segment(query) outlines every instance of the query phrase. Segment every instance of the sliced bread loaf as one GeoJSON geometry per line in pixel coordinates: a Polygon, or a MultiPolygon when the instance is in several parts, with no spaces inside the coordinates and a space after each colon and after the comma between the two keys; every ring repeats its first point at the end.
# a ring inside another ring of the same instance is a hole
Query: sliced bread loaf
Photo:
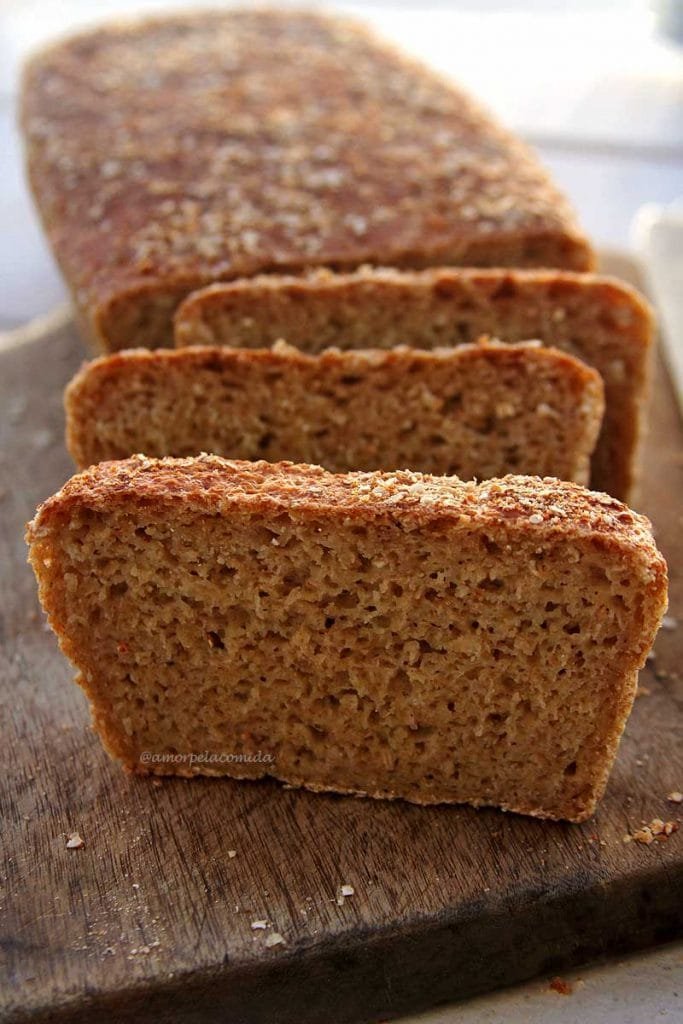
{"type": "Polygon", "coordinates": [[[401,344],[423,349],[474,342],[484,333],[512,343],[532,337],[572,354],[598,370],[605,382],[606,408],[604,423],[592,463],[591,486],[625,500],[634,481],[634,466],[646,385],[648,354],[653,335],[653,318],[648,306],[635,290],[617,280],[591,275],[546,271],[468,270],[443,269],[414,272],[364,270],[351,274],[316,273],[307,278],[264,277],[211,287],[194,294],[180,307],[176,319],[176,344],[204,344],[264,348],[281,338],[310,353],[332,345],[341,348],[386,348],[401,344]]]}
{"type": "Polygon", "coordinates": [[[452,84],[378,40],[351,20],[300,11],[200,11],[105,25],[61,41],[38,54],[27,66],[23,87],[22,118],[31,184],[51,245],[72,290],[85,332],[101,351],[172,344],[172,315],[183,296],[209,282],[273,271],[297,272],[312,266],[356,267],[366,262],[414,267],[444,264],[592,268],[593,255],[568,206],[533,153],[452,84]]]}
{"type": "Polygon", "coordinates": [[[150,456],[183,456],[209,452],[230,458],[315,463],[333,471],[406,469],[480,479],[516,472],[588,482],[590,456],[599,432],[604,404],[600,375],[576,359],[534,343],[511,346],[489,343],[427,352],[411,349],[348,351],[330,350],[310,356],[280,342],[272,351],[213,348],[122,352],[87,363],[66,389],[67,443],[74,460],[81,467],[142,452],[150,456]]]}
{"type": "Polygon", "coordinates": [[[28,529],[30,556],[48,618],[92,703],[94,723],[107,749],[133,771],[186,775],[274,776],[293,785],[414,801],[489,804],[534,815],[580,821],[591,814],[604,787],[635,692],[637,673],[651,645],[666,603],[666,568],[646,521],[612,498],[551,479],[511,477],[481,485],[408,473],[332,475],[317,467],[226,461],[216,457],[159,461],[140,458],[101,464],[73,478],[41,507],[28,529]]]}

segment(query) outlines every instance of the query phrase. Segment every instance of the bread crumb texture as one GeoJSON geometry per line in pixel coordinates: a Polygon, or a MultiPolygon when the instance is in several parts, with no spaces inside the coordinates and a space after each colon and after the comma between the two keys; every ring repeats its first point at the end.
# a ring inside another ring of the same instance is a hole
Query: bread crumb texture
{"type": "Polygon", "coordinates": [[[278,270],[300,271],[311,266],[354,267],[366,263],[416,267],[442,264],[544,266],[590,269],[594,257],[565,200],[532,153],[455,86],[381,42],[352,20],[300,12],[244,10],[185,14],[111,24],[67,39],[40,52],[27,66],[22,90],[22,123],[33,190],[52,246],[73,291],[85,331],[104,351],[137,345],[171,345],[173,312],[185,294],[212,281],[278,270]]]}
{"type": "Polygon", "coordinates": [[[150,456],[188,456],[206,452],[230,458],[315,463],[332,471],[408,469],[469,479],[498,477],[511,472],[588,481],[590,460],[605,409],[600,375],[568,355],[533,344],[512,346],[490,343],[428,352],[404,348],[387,351],[330,351],[310,356],[280,342],[271,351],[216,348],[121,352],[86,364],[66,392],[67,445],[79,467],[143,452],[150,456]]]}
{"type": "Polygon", "coordinates": [[[567,996],[571,995],[574,990],[574,984],[571,982],[558,976],[551,979],[548,985],[550,990],[560,995],[567,996]]]}
{"type": "Polygon", "coordinates": [[[654,332],[652,311],[640,294],[622,282],[604,276],[545,270],[467,269],[438,268],[418,272],[363,268],[354,273],[338,274],[320,270],[302,278],[274,275],[210,286],[191,295],[176,312],[176,345],[222,345],[246,348],[268,347],[280,338],[311,354],[330,346],[342,348],[390,348],[399,344],[427,350],[472,343],[485,334],[511,343],[534,338],[580,359],[598,371],[604,380],[606,402],[605,419],[592,462],[591,486],[627,501],[633,481],[646,386],[648,359],[654,332]]]}
{"type": "Polygon", "coordinates": [[[625,835],[623,839],[624,843],[634,842],[648,846],[654,843],[665,842],[679,829],[679,824],[675,821],[665,821],[659,818],[655,818],[648,823],[643,822],[642,826],[625,835]]]}
{"type": "Polygon", "coordinates": [[[179,774],[272,775],[292,785],[428,803],[465,802],[578,821],[590,816],[605,784],[643,665],[666,604],[666,568],[646,521],[615,500],[554,479],[510,477],[480,485],[404,472],[332,475],[317,467],[236,462],[208,456],[192,459],[133,459],[102,464],[73,478],[40,508],[28,529],[31,558],[48,618],[92,703],[94,723],[108,750],[133,771],[179,774]],[[192,764],[188,753],[205,753],[192,764]]]}

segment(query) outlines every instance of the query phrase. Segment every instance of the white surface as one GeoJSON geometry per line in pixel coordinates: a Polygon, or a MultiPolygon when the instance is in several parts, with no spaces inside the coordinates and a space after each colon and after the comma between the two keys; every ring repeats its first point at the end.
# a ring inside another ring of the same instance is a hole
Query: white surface
{"type": "Polygon", "coordinates": [[[641,258],[652,295],[660,312],[665,357],[675,386],[680,408],[683,413],[683,202],[664,207],[651,203],[642,208],[633,225],[633,238],[635,247],[641,258]]]}
{"type": "Polygon", "coordinates": [[[677,944],[586,970],[561,973],[562,980],[571,984],[572,990],[568,995],[559,994],[549,987],[549,979],[537,979],[526,984],[409,1018],[398,1020],[394,1024],[659,1024],[680,1024],[683,1020],[683,944],[677,944]]]}
{"type": "Polygon", "coordinates": [[[24,180],[22,155],[14,120],[14,102],[0,97],[0,246],[0,292],[2,296],[0,307],[0,331],[19,326],[34,316],[44,314],[65,298],[66,290],[44,238],[24,180]]]}

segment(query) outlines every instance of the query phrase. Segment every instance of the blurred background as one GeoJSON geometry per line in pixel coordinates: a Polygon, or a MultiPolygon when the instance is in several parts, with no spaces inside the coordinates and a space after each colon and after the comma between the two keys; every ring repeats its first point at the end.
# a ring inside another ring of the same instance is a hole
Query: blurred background
{"type": "MultiPolygon", "coordinates": [[[[633,230],[634,217],[645,203],[665,207],[683,195],[683,0],[450,0],[336,3],[308,1],[289,6],[334,8],[362,16],[382,33],[470,89],[506,122],[536,147],[579,212],[584,227],[601,249],[623,250],[638,244],[644,233],[633,230]]],[[[77,26],[86,25],[117,15],[193,6],[188,0],[150,0],[136,3],[125,0],[0,0],[0,277],[3,287],[0,330],[10,329],[48,311],[65,298],[65,291],[40,231],[24,184],[21,149],[15,124],[16,99],[22,59],[32,48],[77,26]]]]}

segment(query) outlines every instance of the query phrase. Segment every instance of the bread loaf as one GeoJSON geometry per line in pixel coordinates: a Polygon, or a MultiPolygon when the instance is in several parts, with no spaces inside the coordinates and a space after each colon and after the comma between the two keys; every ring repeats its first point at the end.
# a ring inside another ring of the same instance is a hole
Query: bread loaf
{"type": "Polygon", "coordinates": [[[75,299],[84,330],[99,350],[172,345],[172,316],[178,302],[191,291],[210,282],[277,270],[298,272],[309,266],[355,267],[367,262],[412,267],[445,264],[544,266],[590,269],[594,258],[566,203],[530,151],[451,84],[382,43],[350,20],[298,12],[241,10],[177,14],[96,28],[41,51],[28,65],[23,85],[22,118],[30,179],[45,229],[75,299]]]}
{"type": "Polygon", "coordinates": [[[585,483],[604,408],[602,383],[598,374],[574,358],[530,343],[512,346],[490,343],[427,352],[411,349],[349,351],[329,350],[313,357],[281,343],[272,350],[239,350],[216,348],[121,352],[87,363],[66,390],[67,444],[76,464],[81,467],[142,452],[150,456],[184,456],[208,452],[235,459],[285,460],[319,464],[332,471],[406,469],[480,479],[512,472],[553,476],[585,483]]]}
{"type": "Polygon", "coordinates": [[[602,791],[635,693],[637,674],[650,648],[666,602],[666,569],[645,520],[615,500],[557,480],[513,476],[481,485],[408,473],[332,475],[317,467],[237,462],[208,457],[157,461],[141,457],[99,465],[73,478],[40,508],[28,531],[30,557],[49,619],[92,704],[94,723],[107,749],[133,771],[186,775],[273,776],[296,786],[431,803],[461,801],[578,822],[591,814],[602,791]]]}
{"type": "Polygon", "coordinates": [[[332,345],[341,348],[411,346],[424,349],[473,342],[484,333],[511,342],[535,338],[578,357],[599,371],[604,380],[606,399],[604,424],[592,462],[591,485],[626,500],[631,490],[646,387],[648,357],[653,335],[653,317],[647,303],[630,287],[611,278],[551,271],[440,269],[418,272],[368,269],[349,274],[317,273],[298,279],[271,276],[214,286],[193,294],[177,311],[176,344],[230,345],[261,348],[281,338],[310,353],[332,345]]]}

